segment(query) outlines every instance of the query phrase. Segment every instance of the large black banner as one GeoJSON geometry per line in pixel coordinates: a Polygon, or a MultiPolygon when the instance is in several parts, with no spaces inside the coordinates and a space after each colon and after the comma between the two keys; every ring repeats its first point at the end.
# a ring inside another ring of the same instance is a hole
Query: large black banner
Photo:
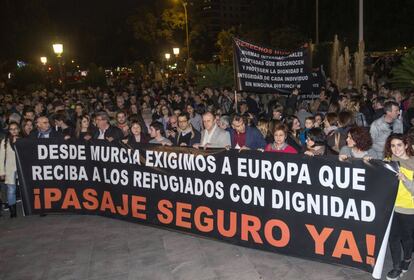
{"type": "Polygon", "coordinates": [[[313,84],[314,82],[310,62],[309,47],[303,47],[293,52],[290,52],[259,46],[234,38],[233,44],[234,54],[234,63],[236,84],[239,91],[245,91],[267,93],[279,92],[284,93],[291,93],[294,88],[299,88],[302,92],[309,93],[313,92],[313,84]]]}
{"type": "Polygon", "coordinates": [[[371,272],[381,273],[386,244],[386,232],[392,214],[398,183],[394,173],[383,166],[382,162],[374,161],[366,164],[362,161],[340,162],[333,158],[278,154],[255,151],[219,150],[201,150],[147,145],[127,146],[98,141],[93,143],[41,139],[34,141],[24,139],[18,141],[16,147],[19,177],[22,187],[25,210],[28,215],[46,212],[70,212],[101,215],[131,221],[158,225],[222,240],[243,246],[333,263],[337,263],[359,268],[371,272]]]}

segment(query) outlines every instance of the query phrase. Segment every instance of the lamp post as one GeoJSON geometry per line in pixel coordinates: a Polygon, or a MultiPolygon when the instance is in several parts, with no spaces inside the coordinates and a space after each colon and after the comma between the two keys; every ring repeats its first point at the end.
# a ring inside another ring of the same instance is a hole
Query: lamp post
{"type": "Polygon", "coordinates": [[[359,42],[363,42],[364,41],[364,37],[363,26],[364,26],[363,19],[363,9],[364,5],[363,4],[363,0],[359,0],[359,42]]]}
{"type": "Polygon", "coordinates": [[[47,63],[47,57],[40,57],[40,59],[41,63],[45,66],[47,63]]]}
{"type": "Polygon", "coordinates": [[[183,1],[182,4],[184,8],[185,16],[186,32],[186,38],[187,54],[187,59],[191,58],[190,57],[190,52],[189,37],[188,20],[187,6],[187,2],[183,1]]]}
{"type": "Polygon", "coordinates": [[[189,3],[186,1],[181,1],[179,0],[181,3],[184,9],[185,20],[186,32],[186,39],[187,55],[187,59],[191,58],[190,57],[190,51],[189,36],[188,19],[187,4],[189,3]]]}
{"type": "Polygon", "coordinates": [[[315,44],[318,45],[319,43],[319,0],[316,0],[316,9],[315,11],[316,15],[315,30],[316,28],[315,44]]]}
{"type": "Polygon", "coordinates": [[[63,52],[63,45],[59,43],[55,43],[54,45],[53,43],[53,47],[54,53],[58,56],[56,57],[60,58],[63,52]]]}
{"type": "Polygon", "coordinates": [[[168,72],[169,65],[169,61],[171,57],[171,54],[169,53],[165,53],[166,65],[166,71],[168,72]]]}
{"type": "Polygon", "coordinates": [[[64,80],[61,57],[62,57],[63,49],[63,44],[59,43],[55,43],[54,45],[53,43],[53,50],[57,57],[58,61],[59,70],[61,83],[62,83],[62,89],[64,89],[64,80]]]}
{"type": "Polygon", "coordinates": [[[180,52],[180,49],[178,47],[174,47],[176,48],[173,48],[173,53],[177,58],[180,52]]]}

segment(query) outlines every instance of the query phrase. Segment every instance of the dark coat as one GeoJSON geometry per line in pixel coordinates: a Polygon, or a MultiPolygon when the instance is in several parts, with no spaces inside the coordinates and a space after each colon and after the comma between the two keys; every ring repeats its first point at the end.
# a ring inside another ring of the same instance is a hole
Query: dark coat
{"type": "MultiPolygon", "coordinates": [[[[258,148],[264,149],[267,143],[266,142],[263,136],[260,131],[256,128],[252,127],[250,127],[246,125],[246,144],[245,142],[246,147],[250,148],[251,149],[260,149],[258,148]]],[[[234,134],[236,133],[234,129],[231,129],[230,132],[231,139],[231,143],[233,148],[235,147],[236,143],[234,143],[234,134]]]]}
{"type": "MultiPolygon", "coordinates": [[[[106,139],[110,137],[111,137],[115,140],[113,141],[120,140],[124,137],[122,130],[117,127],[110,125],[108,129],[105,131],[104,138],[106,139]]],[[[98,138],[100,134],[99,128],[93,136],[93,139],[98,139],[98,138]]]]}
{"type": "Polygon", "coordinates": [[[191,138],[191,133],[186,134],[184,137],[181,135],[180,134],[182,133],[176,133],[176,137],[172,139],[173,144],[177,146],[178,146],[182,143],[187,143],[185,144],[189,147],[191,147],[195,144],[200,143],[201,139],[201,133],[195,129],[193,129],[194,136],[195,137],[191,138]]]}
{"type": "MultiPolygon", "coordinates": [[[[49,138],[63,138],[63,135],[59,132],[53,129],[52,128],[49,134],[49,138]]],[[[32,139],[38,139],[39,137],[40,132],[36,129],[33,129],[29,135],[29,138],[32,139]]]]}
{"type": "Polygon", "coordinates": [[[146,134],[142,132],[141,131],[140,138],[141,136],[140,142],[136,142],[136,140],[134,136],[133,135],[129,135],[124,138],[125,139],[127,139],[129,144],[134,143],[140,143],[144,144],[148,143],[150,139],[147,134],[146,134]]]}

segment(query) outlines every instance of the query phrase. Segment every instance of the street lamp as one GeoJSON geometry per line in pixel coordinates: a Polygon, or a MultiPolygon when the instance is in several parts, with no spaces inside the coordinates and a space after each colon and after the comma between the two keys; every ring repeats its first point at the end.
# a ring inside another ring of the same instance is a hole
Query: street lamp
{"type": "Polygon", "coordinates": [[[61,56],[63,52],[63,44],[58,43],[54,43],[56,44],[53,44],[53,48],[54,52],[57,56],[57,57],[61,57],[61,56]]]}
{"type": "Polygon", "coordinates": [[[315,21],[316,27],[316,33],[315,44],[318,45],[319,43],[319,0],[316,0],[316,11],[315,9],[316,17],[316,23],[315,21]]]}
{"type": "Polygon", "coordinates": [[[180,49],[177,47],[175,48],[173,48],[173,53],[177,58],[180,52],[180,49]]]}
{"type": "Polygon", "coordinates": [[[168,62],[171,57],[170,53],[165,53],[165,57],[167,61],[168,62]]]}
{"type": "Polygon", "coordinates": [[[184,10],[185,17],[186,33],[186,38],[187,54],[187,58],[190,58],[190,53],[189,36],[188,19],[187,6],[188,2],[184,1],[180,1],[183,6],[184,10]]]}
{"type": "Polygon", "coordinates": [[[65,78],[63,74],[63,68],[61,58],[63,51],[63,44],[59,43],[55,43],[54,45],[53,43],[53,50],[54,52],[57,56],[58,60],[59,72],[60,76],[60,80],[62,84],[62,88],[63,90],[65,89],[64,78],[65,78]]]}
{"type": "Polygon", "coordinates": [[[40,57],[40,60],[43,65],[46,65],[47,61],[47,57],[40,57]]]}

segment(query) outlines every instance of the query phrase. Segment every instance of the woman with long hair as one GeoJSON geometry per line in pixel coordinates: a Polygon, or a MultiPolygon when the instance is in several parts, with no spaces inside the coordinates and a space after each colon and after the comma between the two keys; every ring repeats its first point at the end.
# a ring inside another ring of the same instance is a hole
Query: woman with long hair
{"type": "Polygon", "coordinates": [[[169,123],[170,117],[172,114],[170,108],[166,105],[162,105],[160,109],[161,116],[160,117],[158,120],[159,122],[163,124],[164,130],[168,130],[167,129],[169,123]]]}
{"type": "Polygon", "coordinates": [[[329,133],[331,134],[327,135],[328,154],[331,154],[338,155],[341,148],[346,145],[346,139],[350,128],[354,123],[354,119],[352,113],[348,111],[343,111],[338,114],[338,122],[337,120],[338,127],[335,131],[334,133],[329,133]]]}
{"type": "Polygon", "coordinates": [[[29,137],[30,134],[34,127],[34,125],[33,120],[29,119],[24,119],[21,124],[21,133],[23,138],[29,137]]]}
{"type": "Polygon", "coordinates": [[[94,133],[94,128],[92,124],[91,123],[91,119],[89,115],[87,114],[83,114],[82,116],[78,118],[76,125],[75,134],[76,139],[86,140],[87,141],[91,139],[93,137],[94,133]]]}
{"type": "Polygon", "coordinates": [[[296,116],[290,116],[285,119],[285,123],[288,129],[288,135],[286,141],[289,145],[293,147],[299,153],[301,153],[303,149],[301,145],[299,137],[301,128],[301,124],[299,118],[296,116]]]}
{"type": "Polygon", "coordinates": [[[122,142],[126,144],[137,143],[148,143],[149,139],[147,135],[143,132],[142,124],[140,121],[133,119],[135,120],[131,120],[129,131],[130,129],[130,131],[127,137],[122,140],[122,142]]]}
{"type": "Polygon", "coordinates": [[[390,232],[389,241],[390,250],[393,264],[393,269],[387,273],[387,280],[398,279],[402,274],[406,272],[411,262],[412,251],[414,242],[413,238],[414,224],[414,183],[413,179],[414,169],[414,153],[408,136],[400,134],[391,134],[387,139],[384,150],[384,156],[386,160],[398,161],[400,167],[397,174],[399,181],[398,191],[395,203],[395,210],[390,232]],[[403,253],[403,258],[401,261],[401,253],[403,253]]]}
{"type": "Polygon", "coordinates": [[[269,123],[266,119],[262,118],[258,121],[256,128],[261,132],[261,133],[266,142],[266,143],[270,143],[273,141],[273,137],[271,135],[271,131],[269,128],[269,123]]]}
{"type": "Polygon", "coordinates": [[[10,213],[11,218],[17,217],[16,200],[16,173],[17,169],[16,165],[15,152],[14,152],[16,140],[20,137],[20,128],[17,122],[10,122],[8,128],[8,132],[6,138],[1,141],[0,146],[0,177],[5,183],[7,187],[7,196],[10,213]]]}

